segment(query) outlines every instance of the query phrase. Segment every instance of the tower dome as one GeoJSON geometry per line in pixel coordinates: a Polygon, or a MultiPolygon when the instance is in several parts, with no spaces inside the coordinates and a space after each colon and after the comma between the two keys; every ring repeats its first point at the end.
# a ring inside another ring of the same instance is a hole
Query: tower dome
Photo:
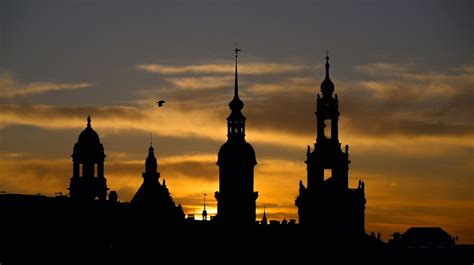
{"type": "Polygon", "coordinates": [[[80,134],[78,138],[78,143],[82,145],[92,145],[90,146],[96,145],[100,145],[100,139],[98,134],[92,129],[91,124],[91,120],[90,116],[88,116],[87,121],[87,126],[80,134]]]}
{"type": "Polygon", "coordinates": [[[80,160],[91,160],[95,161],[103,159],[105,157],[103,145],[101,144],[99,135],[95,132],[91,126],[91,119],[89,115],[87,118],[87,126],[80,134],[77,142],[74,147],[74,152],[73,156],[74,156],[80,160]]]}
{"type": "Polygon", "coordinates": [[[325,78],[321,84],[321,91],[323,95],[323,97],[331,96],[334,91],[335,86],[334,85],[334,84],[330,78],[329,75],[329,66],[330,68],[329,61],[329,56],[326,56],[326,65],[325,63],[326,73],[325,78]]]}
{"type": "Polygon", "coordinates": [[[257,164],[256,157],[254,149],[250,143],[243,142],[228,141],[222,145],[218,153],[218,158],[217,165],[224,165],[230,163],[236,163],[236,161],[254,166],[257,164]]]}

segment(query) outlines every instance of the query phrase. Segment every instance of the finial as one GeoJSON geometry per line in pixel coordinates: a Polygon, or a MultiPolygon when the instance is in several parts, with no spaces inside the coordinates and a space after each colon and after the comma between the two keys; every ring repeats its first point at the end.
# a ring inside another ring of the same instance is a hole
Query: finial
{"type": "Polygon", "coordinates": [[[150,146],[154,145],[153,144],[152,139],[152,133],[150,133],[150,146]]]}
{"type": "Polygon", "coordinates": [[[91,122],[90,113],[87,118],[87,127],[91,127],[91,122]]]}
{"type": "Polygon", "coordinates": [[[329,65],[330,67],[329,62],[329,52],[330,51],[326,50],[326,62],[325,66],[326,70],[326,77],[329,78],[329,65]]]}
{"type": "Polygon", "coordinates": [[[242,49],[239,49],[237,45],[237,41],[236,40],[235,48],[234,52],[235,50],[235,58],[238,58],[238,52],[242,51],[240,50],[242,49]]]}

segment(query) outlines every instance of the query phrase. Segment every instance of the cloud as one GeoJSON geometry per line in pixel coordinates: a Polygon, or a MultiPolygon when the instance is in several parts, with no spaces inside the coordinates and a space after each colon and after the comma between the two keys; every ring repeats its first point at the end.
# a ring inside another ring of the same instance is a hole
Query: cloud
{"type": "Polygon", "coordinates": [[[365,74],[374,75],[374,76],[378,76],[382,74],[390,74],[405,73],[409,71],[413,65],[403,65],[391,63],[383,62],[377,62],[379,63],[374,63],[362,65],[355,65],[354,69],[365,74]]]}
{"type": "Polygon", "coordinates": [[[63,106],[43,105],[32,105],[26,104],[24,105],[0,105],[0,127],[16,124],[35,126],[45,128],[57,129],[80,128],[85,126],[85,117],[90,114],[94,120],[101,120],[104,126],[112,128],[124,128],[129,127],[135,123],[145,119],[146,114],[142,111],[132,107],[119,106],[101,107],[84,106],[76,107],[63,106]]]}
{"type": "MultiPolygon", "coordinates": [[[[188,74],[232,74],[234,71],[234,62],[225,62],[225,63],[191,65],[178,66],[158,64],[142,64],[136,65],[137,69],[152,73],[165,75],[188,74]]],[[[281,63],[255,62],[239,63],[239,74],[257,75],[270,74],[279,74],[305,71],[312,68],[304,65],[281,63]]]]}
{"type": "Polygon", "coordinates": [[[277,82],[265,83],[259,82],[255,82],[249,85],[248,90],[252,93],[258,95],[266,95],[276,93],[292,94],[296,92],[305,92],[314,94],[318,92],[319,83],[316,79],[309,77],[289,77],[277,82]]]}
{"type": "Polygon", "coordinates": [[[232,81],[235,77],[228,75],[230,76],[215,76],[193,77],[182,77],[166,78],[165,80],[172,84],[176,88],[189,90],[202,89],[215,89],[225,87],[232,87],[232,81]]]}
{"type": "Polygon", "coordinates": [[[21,84],[16,80],[15,80],[11,74],[4,72],[0,74],[0,98],[7,98],[40,94],[52,91],[69,90],[73,90],[86,88],[90,87],[94,85],[93,83],[64,83],[42,82],[34,82],[26,84],[21,84]]]}

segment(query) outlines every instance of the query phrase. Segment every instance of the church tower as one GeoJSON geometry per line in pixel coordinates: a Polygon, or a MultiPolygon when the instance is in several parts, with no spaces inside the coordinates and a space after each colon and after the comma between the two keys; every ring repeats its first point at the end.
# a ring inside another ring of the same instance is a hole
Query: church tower
{"type": "Polygon", "coordinates": [[[229,105],[231,112],[227,119],[227,134],[228,138],[227,142],[223,144],[219,151],[217,164],[219,168],[219,191],[214,194],[218,204],[216,220],[221,223],[228,224],[254,224],[256,217],[256,200],[258,196],[258,192],[254,192],[254,168],[257,163],[255,153],[253,148],[245,139],[245,118],[241,111],[245,105],[238,96],[238,76],[237,65],[238,53],[241,49],[235,48],[235,73],[234,96],[229,105]]]}
{"type": "Polygon", "coordinates": [[[147,215],[156,217],[157,221],[166,222],[172,222],[183,221],[184,217],[181,206],[176,207],[171,195],[166,185],[165,179],[162,184],[159,182],[160,174],[158,171],[158,163],[154,153],[155,150],[151,143],[148,151],[148,155],[145,161],[145,170],[142,174],[143,182],[142,184],[132,199],[130,203],[134,208],[140,210],[147,215]]]}
{"type": "Polygon", "coordinates": [[[316,103],[316,121],[317,127],[316,142],[312,151],[308,145],[306,162],[307,168],[307,187],[300,181],[299,195],[295,203],[298,208],[299,220],[300,224],[332,233],[340,232],[346,234],[363,234],[364,228],[365,194],[362,180],[357,189],[350,189],[348,184],[349,156],[349,145],[345,146],[344,151],[342,151],[338,136],[338,123],[340,114],[338,110],[338,99],[337,94],[333,94],[335,87],[329,76],[329,57],[326,55],[325,78],[321,84],[322,97],[318,93],[316,103]]]}
{"type": "Polygon", "coordinates": [[[102,201],[106,201],[107,189],[106,180],[104,176],[104,160],[106,156],[98,135],[91,127],[91,119],[88,115],[87,122],[87,127],[83,130],[79,136],[78,141],[74,146],[72,157],[73,163],[73,175],[70,181],[70,185],[69,189],[71,198],[83,201],[91,201],[97,199],[102,201]]]}

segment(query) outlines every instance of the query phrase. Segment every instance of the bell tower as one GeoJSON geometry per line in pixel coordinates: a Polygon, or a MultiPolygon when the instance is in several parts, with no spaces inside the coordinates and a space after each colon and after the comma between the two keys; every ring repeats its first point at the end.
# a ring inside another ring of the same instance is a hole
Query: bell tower
{"type": "Polygon", "coordinates": [[[97,133],[92,129],[90,115],[87,118],[87,127],[83,130],[79,136],[78,141],[74,146],[72,157],[73,163],[73,175],[70,181],[70,185],[69,189],[71,198],[83,201],[88,201],[97,199],[102,201],[106,201],[107,191],[108,190],[104,173],[104,161],[106,156],[104,152],[104,148],[97,133]]]}
{"type": "Polygon", "coordinates": [[[316,142],[312,151],[308,145],[306,154],[307,182],[306,187],[300,180],[299,189],[299,194],[294,204],[298,207],[299,222],[304,226],[319,229],[322,234],[327,233],[347,235],[360,235],[364,233],[365,198],[364,183],[359,180],[359,186],[355,189],[349,188],[348,178],[349,164],[349,146],[346,144],[343,151],[339,139],[339,132],[338,123],[340,114],[338,109],[339,103],[337,94],[334,94],[334,84],[330,78],[329,71],[330,67],[328,54],[326,55],[325,76],[320,88],[322,96],[318,93],[316,100],[316,142]]]}

